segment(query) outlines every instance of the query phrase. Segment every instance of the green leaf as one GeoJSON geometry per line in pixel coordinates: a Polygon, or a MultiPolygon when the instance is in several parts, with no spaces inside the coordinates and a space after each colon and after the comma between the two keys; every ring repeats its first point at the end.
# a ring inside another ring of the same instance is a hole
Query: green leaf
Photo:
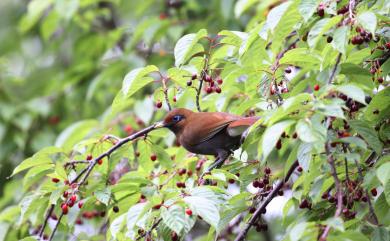
{"type": "Polygon", "coordinates": [[[375,121],[377,123],[382,121],[383,120],[390,118],[390,88],[385,88],[373,96],[373,97],[370,103],[367,107],[364,114],[365,117],[368,121],[373,122],[375,121]],[[377,110],[378,114],[375,114],[377,110]]]}
{"type": "Polygon", "coordinates": [[[200,216],[208,223],[212,226],[216,228],[218,227],[218,225],[220,218],[219,211],[215,203],[208,199],[202,197],[196,196],[189,196],[184,198],[184,200],[189,206],[192,211],[200,216]]]}
{"type": "Polygon", "coordinates": [[[149,65],[149,66],[138,68],[131,71],[127,74],[126,75],[123,81],[122,88],[123,95],[127,97],[127,98],[131,96],[139,90],[148,84],[152,82],[153,82],[153,78],[146,76],[152,72],[156,72],[160,70],[157,67],[153,65],[149,65]]]}
{"type": "Polygon", "coordinates": [[[283,57],[279,60],[280,64],[287,64],[300,66],[304,66],[308,64],[316,65],[320,64],[321,60],[321,56],[315,53],[312,53],[309,49],[305,48],[294,48],[285,53],[283,57]]]}
{"type": "Polygon", "coordinates": [[[380,223],[383,225],[390,225],[390,206],[386,200],[385,195],[383,192],[377,199],[375,203],[374,210],[375,208],[375,213],[377,216],[379,220],[379,224],[380,223]]]}
{"type": "Polygon", "coordinates": [[[127,228],[130,233],[132,233],[134,232],[134,228],[140,224],[140,222],[139,222],[142,217],[144,213],[144,210],[147,204],[148,203],[137,203],[128,210],[127,215],[126,222],[127,220],[127,228]]]}
{"type": "Polygon", "coordinates": [[[253,5],[257,3],[260,0],[238,0],[235,5],[234,12],[236,18],[239,18],[244,12],[252,7],[253,7],[253,5]]]}
{"type": "Polygon", "coordinates": [[[331,28],[335,26],[341,19],[342,18],[341,14],[331,18],[324,18],[316,22],[309,32],[307,41],[310,47],[310,48],[314,48],[318,42],[320,38],[322,38],[325,33],[331,28]]]}
{"type": "Polygon", "coordinates": [[[99,189],[94,191],[94,195],[98,201],[99,201],[107,206],[108,206],[109,202],[111,198],[111,190],[109,188],[105,188],[103,189],[99,189]]]}
{"type": "Polygon", "coordinates": [[[390,162],[382,164],[378,169],[377,167],[376,173],[379,180],[381,181],[382,185],[386,185],[390,179],[390,162]]]}
{"type": "Polygon", "coordinates": [[[348,41],[348,33],[349,31],[347,26],[343,26],[336,29],[333,34],[333,39],[332,44],[333,48],[343,54],[345,54],[348,41]]]}
{"type": "Polygon", "coordinates": [[[123,214],[117,217],[111,222],[109,230],[113,239],[116,240],[117,235],[120,230],[124,227],[126,223],[125,224],[126,217],[126,213],[123,214]]]}
{"type": "Polygon", "coordinates": [[[318,6],[318,0],[301,0],[298,7],[299,11],[305,22],[307,22],[312,16],[316,11],[318,6]]]}
{"type": "Polygon", "coordinates": [[[338,86],[336,89],[349,97],[363,104],[366,104],[365,99],[365,94],[362,89],[358,87],[355,85],[349,84],[345,84],[347,85],[338,86]]]}
{"type": "Polygon", "coordinates": [[[278,140],[283,132],[295,122],[291,120],[287,120],[285,121],[279,122],[267,128],[264,133],[262,140],[262,145],[261,143],[263,157],[264,159],[265,160],[274,148],[278,140]]]}
{"type": "Polygon", "coordinates": [[[168,208],[164,207],[161,208],[161,216],[165,225],[167,225],[170,229],[174,231],[179,235],[184,228],[185,222],[185,215],[184,208],[178,205],[173,205],[169,207],[168,208]]]}
{"type": "Polygon", "coordinates": [[[364,29],[370,31],[374,36],[377,25],[377,20],[376,16],[373,12],[367,11],[359,14],[358,14],[357,18],[358,22],[364,29]]]}
{"type": "Polygon", "coordinates": [[[349,123],[352,128],[365,139],[369,146],[371,146],[373,149],[377,154],[381,154],[382,148],[382,144],[379,139],[375,130],[368,126],[367,122],[366,122],[359,120],[351,120],[349,123]]]}
{"type": "Polygon", "coordinates": [[[379,241],[390,240],[390,238],[389,231],[384,227],[374,227],[374,230],[371,236],[371,241],[379,241]]]}
{"type": "Polygon", "coordinates": [[[300,165],[306,171],[308,171],[310,167],[311,156],[312,146],[310,143],[301,143],[298,148],[297,158],[300,165]]]}
{"type": "Polygon", "coordinates": [[[68,149],[72,148],[75,144],[83,139],[89,134],[91,134],[94,130],[96,128],[99,126],[99,122],[95,120],[85,120],[74,123],[61,132],[59,136],[57,138],[55,144],[55,146],[59,147],[63,147],[64,149],[68,149]]]}
{"type": "Polygon", "coordinates": [[[298,136],[303,142],[312,143],[310,142],[315,142],[321,139],[321,136],[313,126],[312,122],[310,120],[306,119],[307,120],[303,119],[299,120],[296,126],[296,131],[298,135],[298,136]]]}
{"type": "Polygon", "coordinates": [[[196,45],[200,39],[206,36],[207,36],[207,31],[204,29],[200,29],[195,35],[194,33],[185,35],[178,40],[175,46],[174,50],[175,62],[175,66],[178,67],[186,63],[192,55],[193,55],[198,51],[203,51],[200,49],[196,49],[198,50],[194,52],[196,45]]]}

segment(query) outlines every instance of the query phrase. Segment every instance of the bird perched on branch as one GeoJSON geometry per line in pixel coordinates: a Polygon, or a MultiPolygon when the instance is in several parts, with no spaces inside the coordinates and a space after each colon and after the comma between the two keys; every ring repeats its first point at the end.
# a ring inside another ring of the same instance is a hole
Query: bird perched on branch
{"type": "Polygon", "coordinates": [[[207,172],[215,168],[219,168],[232,152],[240,147],[244,132],[260,118],[258,117],[243,117],[221,112],[196,112],[183,108],[179,108],[173,110],[168,113],[162,122],[157,123],[156,128],[165,127],[172,131],[181,145],[187,150],[195,154],[214,155],[217,157],[216,161],[208,168],[207,172]]]}

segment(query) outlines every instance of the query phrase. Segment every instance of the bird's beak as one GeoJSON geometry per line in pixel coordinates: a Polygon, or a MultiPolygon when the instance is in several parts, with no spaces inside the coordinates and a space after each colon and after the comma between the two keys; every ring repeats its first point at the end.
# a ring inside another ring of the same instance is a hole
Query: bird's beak
{"type": "Polygon", "coordinates": [[[165,127],[165,125],[163,121],[159,122],[157,122],[154,124],[154,128],[157,129],[157,128],[161,128],[165,127]]]}

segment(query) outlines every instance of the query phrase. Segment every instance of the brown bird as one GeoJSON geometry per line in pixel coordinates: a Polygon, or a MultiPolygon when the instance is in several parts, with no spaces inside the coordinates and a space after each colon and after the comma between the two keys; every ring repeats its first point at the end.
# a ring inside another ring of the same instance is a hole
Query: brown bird
{"type": "Polygon", "coordinates": [[[216,161],[209,167],[207,171],[210,171],[214,168],[219,168],[232,152],[240,147],[244,133],[247,129],[259,119],[259,117],[243,117],[221,112],[196,112],[183,108],[179,108],[171,111],[167,114],[163,121],[156,124],[155,128],[165,127],[172,131],[181,145],[187,150],[195,154],[214,155],[217,157],[216,161]]]}

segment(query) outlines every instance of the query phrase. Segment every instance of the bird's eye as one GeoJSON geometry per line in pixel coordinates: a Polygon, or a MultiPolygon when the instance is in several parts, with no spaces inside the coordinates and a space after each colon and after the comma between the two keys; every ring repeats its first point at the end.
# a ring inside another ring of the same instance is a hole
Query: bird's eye
{"type": "Polygon", "coordinates": [[[173,117],[173,121],[177,122],[181,121],[183,117],[180,115],[176,115],[174,116],[173,117]]]}

